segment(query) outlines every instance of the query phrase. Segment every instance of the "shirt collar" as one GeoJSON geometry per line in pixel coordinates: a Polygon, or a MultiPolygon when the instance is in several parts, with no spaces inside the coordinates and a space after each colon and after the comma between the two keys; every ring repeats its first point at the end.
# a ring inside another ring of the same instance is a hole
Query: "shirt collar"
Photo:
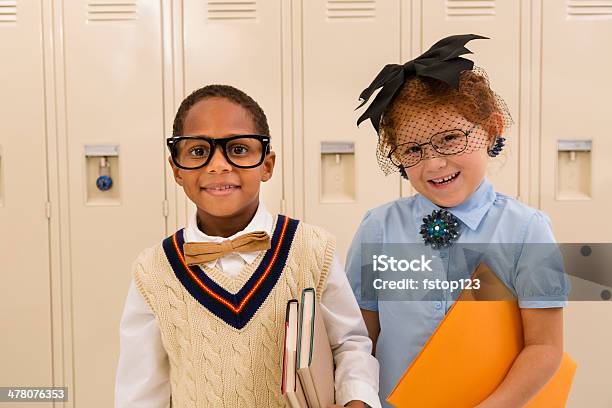
{"type": "MultiPolygon", "coordinates": [[[[496,196],[492,185],[486,177],[485,177],[478,188],[463,202],[455,207],[446,209],[458,218],[472,230],[476,230],[485,215],[493,203],[496,196]]],[[[433,210],[441,208],[419,193],[416,199],[420,212],[419,217],[424,217],[430,214],[433,210]]]]}
{"type": "MultiPolygon", "coordinates": [[[[194,212],[189,219],[187,227],[185,229],[185,242],[222,242],[222,241],[235,238],[241,235],[256,231],[266,231],[270,236],[272,235],[273,219],[271,214],[266,208],[261,200],[255,214],[247,226],[242,230],[229,237],[211,236],[206,234],[198,228],[197,219],[197,212],[194,212]]],[[[261,251],[244,253],[242,252],[235,252],[248,264],[252,263],[257,257],[261,251]]],[[[206,264],[208,267],[213,267],[217,264],[217,259],[206,264]]]]}

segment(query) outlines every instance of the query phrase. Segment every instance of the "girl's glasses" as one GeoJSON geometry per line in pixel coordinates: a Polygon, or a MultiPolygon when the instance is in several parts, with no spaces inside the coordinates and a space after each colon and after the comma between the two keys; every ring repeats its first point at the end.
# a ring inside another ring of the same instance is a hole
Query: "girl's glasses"
{"type": "Polygon", "coordinates": [[[174,163],[177,167],[188,170],[201,168],[207,165],[214,154],[216,147],[219,146],[227,162],[236,167],[241,168],[253,168],[259,166],[264,160],[266,154],[270,152],[270,137],[259,135],[236,135],[223,138],[212,138],[204,136],[174,136],[167,139],[167,145],[170,151],[174,163]]]}
{"type": "Polygon", "coordinates": [[[460,129],[453,129],[437,133],[431,136],[428,142],[421,143],[411,142],[403,143],[396,146],[389,152],[388,156],[394,165],[401,168],[407,168],[415,166],[423,160],[438,157],[439,155],[448,156],[462,153],[468,148],[468,139],[473,127],[467,131],[460,129]],[[430,145],[435,153],[426,153],[424,146],[430,145]]]}

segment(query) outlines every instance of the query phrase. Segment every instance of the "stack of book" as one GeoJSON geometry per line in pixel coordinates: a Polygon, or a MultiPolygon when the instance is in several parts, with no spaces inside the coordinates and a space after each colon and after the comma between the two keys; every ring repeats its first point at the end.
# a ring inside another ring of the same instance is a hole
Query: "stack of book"
{"type": "Polygon", "coordinates": [[[313,288],[307,288],[302,291],[300,304],[296,299],[288,301],[286,312],[285,337],[283,355],[283,366],[281,388],[282,395],[290,408],[326,408],[334,403],[334,365],[332,351],[318,303],[313,288]]]}

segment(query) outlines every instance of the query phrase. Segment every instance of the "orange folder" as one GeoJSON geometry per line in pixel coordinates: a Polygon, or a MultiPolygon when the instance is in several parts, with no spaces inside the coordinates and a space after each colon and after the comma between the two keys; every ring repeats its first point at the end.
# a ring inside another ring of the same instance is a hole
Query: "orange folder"
{"type": "MultiPolygon", "coordinates": [[[[472,408],[487,398],[503,380],[523,347],[522,321],[518,304],[511,294],[487,266],[481,263],[472,278],[479,278],[482,284],[480,290],[464,290],[431,337],[406,371],[386,401],[396,407],[442,408],[472,408]]],[[[576,364],[565,352],[560,367],[557,372],[545,386],[525,407],[531,408],[564,408],[573,380],[576,364]]]]}

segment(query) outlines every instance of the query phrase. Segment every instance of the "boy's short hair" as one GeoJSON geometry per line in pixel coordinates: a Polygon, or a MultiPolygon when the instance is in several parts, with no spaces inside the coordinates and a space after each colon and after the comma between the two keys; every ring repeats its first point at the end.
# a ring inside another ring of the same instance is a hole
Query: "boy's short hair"
{"type": "Polygon", "coordinates": [[[248,111],[252,117],[256,133],[260,135],[270,136],[270,131],[266,115],[258,103],[244,92],[234,87],[227,85],[212,84],[199,89],[193,92],[183,100],[176,114],[173,125],[173,136],[178,136],[183,134],[184,121],[191,107],[202,100],[213,97],[218,97],[225,98],[239,105],[248,111]]]}

